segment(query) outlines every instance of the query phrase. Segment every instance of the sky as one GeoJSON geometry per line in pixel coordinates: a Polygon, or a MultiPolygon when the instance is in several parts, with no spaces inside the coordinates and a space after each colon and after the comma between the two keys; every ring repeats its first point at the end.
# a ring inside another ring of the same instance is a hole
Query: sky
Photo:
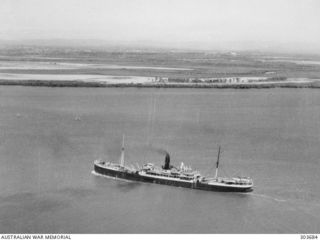
{"type": "Polygon", "coordinates": [[[199,44],[210,47],[222,47],[230,45],[236,45],[250,47],[250,45],[270,43],[274,46],[289,46],[294,49],[302,47],[320,49],[320,0],[315,0],[0,0],[0,40],[14,40],[41,39],[45,40],[56,39],[101,40],[119,42],[172,44],[173,46],[199,44]]]}

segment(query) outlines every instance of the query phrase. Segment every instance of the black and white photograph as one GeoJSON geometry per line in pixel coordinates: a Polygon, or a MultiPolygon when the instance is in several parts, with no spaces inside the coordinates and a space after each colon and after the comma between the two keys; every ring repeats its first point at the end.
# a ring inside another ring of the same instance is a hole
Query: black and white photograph
{"type": "Polygon", "coordinates": [[[0,0],[0,237],[5,240],[39,239],[44,240],[76,240],[85,234],[113,240],[109,235],[131,235],[152,234],[148,240],[165,233],[173,240],[180,238],[199,239],[206,233],[211,241],[217,237],[235,240],[253,235],[257,238],[265,238],[272,234],[275,239],[287,234],[293,240],[320,240],[320,0],[0,0]]]}

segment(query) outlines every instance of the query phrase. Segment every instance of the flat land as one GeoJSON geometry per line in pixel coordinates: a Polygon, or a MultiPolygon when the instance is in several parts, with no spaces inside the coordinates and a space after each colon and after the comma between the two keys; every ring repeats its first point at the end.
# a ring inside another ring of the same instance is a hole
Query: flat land
{"type": "Polygon", "coordinates": [[[57,47],[13,46],[1,46],[0,51],[0,84],[7,85],[79,86],[105,87],[112,86],[157,87],[165,87],[238,88],[287,87],[320,87],[320,56],[279,54],[255,52],[227,52],[193,51],[177,51],[157,49],[153,50],[129,49],[107,49],[97,48],[57,47]],[[199,80],[208,78],[223,79],[231,77],[251,80],[238,83],[207,83],[199,80]],[[156,76],[168,79],[166,82],[155,80],[156,76]]]}

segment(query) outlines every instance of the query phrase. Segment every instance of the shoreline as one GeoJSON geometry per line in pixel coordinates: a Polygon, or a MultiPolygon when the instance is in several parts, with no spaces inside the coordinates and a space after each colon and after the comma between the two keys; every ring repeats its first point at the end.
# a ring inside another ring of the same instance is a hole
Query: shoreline
{"type": "Polygon", "coordinates": [[[126,87],[135,88],[198,88],[231,89],[253,89],[276,88],[320,88],[320,83],[316,82],[296,83],[292,82],[280,83],[264,83],[230,84],[215,84],[193,83],[118,83],[96,82],[74,81],[65,81],[31,80],[0,80],[0,86],[18,86],[51,87],[81,87],[110,88],[128,88],[126,87]]]}

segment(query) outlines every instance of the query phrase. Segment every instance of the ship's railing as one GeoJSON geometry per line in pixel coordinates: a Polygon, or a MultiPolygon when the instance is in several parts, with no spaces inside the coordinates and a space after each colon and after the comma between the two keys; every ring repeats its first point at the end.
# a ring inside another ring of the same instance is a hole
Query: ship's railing
{"type": "Polygon", "coordinates": [[[181,175],[170,175],[170,173],[164,173],[152,171],[147,171],[144,173],[151,175],[158,176],[167,177],[179,179],[184,180],[189,180],[189,181],[194,179],[193,175],[192,177],[181,175]]]}

